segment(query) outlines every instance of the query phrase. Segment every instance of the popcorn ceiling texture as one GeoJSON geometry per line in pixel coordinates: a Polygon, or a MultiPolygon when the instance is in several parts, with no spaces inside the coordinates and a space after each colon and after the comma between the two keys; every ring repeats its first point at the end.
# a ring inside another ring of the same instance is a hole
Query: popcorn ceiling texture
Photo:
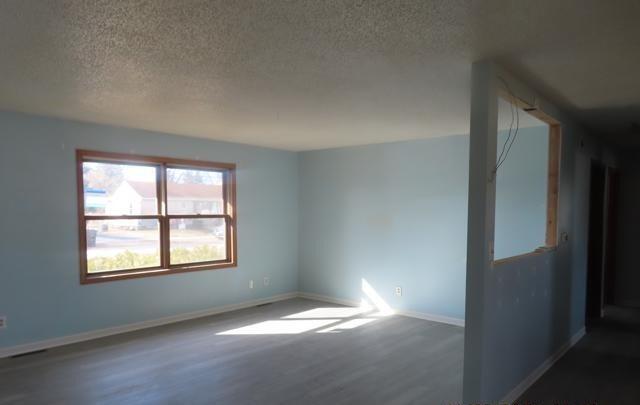
{"type": "Polygon", "coordinates": [[[640,74],[640,45],[639,2],[561,1],[509,2],[448,0],[438,1],[310,0],[288,1],[226,1],[164,0],[144,1],[82,0],[73,1],[5,0],[0,3],[0,108],[39,114],[176,133],[293,150],[303,150],[467,133],[470,62],[491,56],[544,89],[592,125],[632,118],[640,104],[640,74]]]}

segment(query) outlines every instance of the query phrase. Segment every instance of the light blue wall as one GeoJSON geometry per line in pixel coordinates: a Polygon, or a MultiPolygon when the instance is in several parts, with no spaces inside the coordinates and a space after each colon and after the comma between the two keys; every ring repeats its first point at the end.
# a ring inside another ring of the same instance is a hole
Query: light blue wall
{"type": "MultiPolygon", "coordinates": [[[[468,178],[468,134],[423,140],[306,152],[300,155],[300,286],[302,291],[344,299],[358,300],[362,297],[361,280],[365,279],[391,307],[396,309],[464,319],[468,178]],[[394,294],[396,285],[404,289],[401,298],[394,294]]],[[[548,128],[522,128],[506,162],[498,173],[499,188],[496,227],[496,250],[505,257],[531,251],[544,244],[546,216],[546,188],[548,128]]],[[[500,133],[502,141],[507,133],[500,133]]]]}
{"type": "Polygon", "coordinates": [[[8,328],[0,332],[0,348],[87,331],[199,310],[297,290],[298,213],[298,157],[295,153],[123,128],[89,124],[4,112],[0,112],[0,313],[8,316],[8,328]],[[237,163],[237,187],[239,264],[237,268],[85,285],[79,285],[78,266],[75,155],[76,148],[228,162],[237,163]],[[261,280],[263,276],[271,276],[271,285],[263,288],[258,281],[254,290],[247,289],[249,279],[261,280]]]}
{"type": "MultiPolygon", "coordinates": [[[[0,314],[7,314],[9,327],[0,334],[0,347],[9,346],[214,307],[299,290],[346,299],[361,298],[361,281],[364,277],[393,308],[464,319],[469,138],[465,135],[397,143],[308,152],[300,154],[130,129],[44,118],[0,111],[0,213],[0,314]],[[238,163],[239,268],[131,280],[82,286],[78,282],[77,226],[74,149],[79,148],[233,162],[238,163]],[[270,275],[271,286],[248,290],[248,279],[258,280],[270,275]],[[394,296],[394,286],[403,287],[403,297],[394,296]]],[[[496,321],[495,360],[501,365],[500,351],[515,353],[527,345],[527,361],[499,366],[514,376],[490,388],[500,394],[523,375],[583,325],[586,210],[584,197],[588,191],[588,159],[577,159],[577,136],[568,128],[563,145],[560,226],[571,234],[570,244],[561,246],[557,253],[497,269],[492,281],[495,297],[492,309],[496,321]],[[522,325],[508,334],[498,323],[522,325]]],[[[514,162],[524,161],[531,148],[515,148],[508,158],[514,162]]]]}
{"type": "Polygon", "coordinates": [[[463,399],[465,403],[498,403],[515,388],[579,334],[584,327],[588,228],[590,159],[601,159],[607,150],[603,144],[598,143],[569,116],[541,98],[531,89],[491,62],[475,62],[472,69],[471,140],[472,149],[470,178],[469,245],[469,267],[467,273],[467,312],[465,332],[465,370],[463,399]],[[492,208],[492,186],[483,170],[491,166],[496,158],[487,153],[486,145],[493,143],[492,129],[497,123],[497,88],[504,81],[508,83],[509,89],[520,99],[540,106],[541,110],[560,121],[562,136],[560,167],[558,221],[558,232],[567,234],[569,240],[561,240],[556,249],[534,255],[525,256],[496,265],[487,260],[487,244],[492,238],[493,219],[486,215],[486,210],[492,208]]]}
{"type": "Polygon", "coordinates": [[[300,286],[302,291],[358,301],[362,296],[361,279],[365,278],[384,300],[394,308],[464,319],[465,272],[467,212],[468,136],[461,135],[415,141],[307,152],[300,155],[300,233],[301,241],[300,264],[300,286]],[[394,286],[402,286],[402,298],[394,294],[394,286]]]}
{"type": "MultiPolygon", "coordinates": [[[[498,170],[496,184],[496,196],[494,250],[494,259],[501,259],[531,252],[540,247],[544,246],[546,241],[548,153],[549,130],[548,126],[520,128],[505,161],[498,170]]],[[[508,131],[499,131],[498,136],[498,156],[507,138],[508,131]]]]}
{"type": "Polygon", "coordinates": [[[487,354],[489,372],[488,389],[493,399],[501,398],[565,345],[585,327],[585,316],[588,234],[590,165],[591,159],[605,160],[606,146],[598,143],[568,117],[559,112],[555,115],[563,122],[562,135],[558,222],[558,233],[567,232],[569,241],[560,241],[557,250],[506,263],[493,269],[490,281],[490,305],[486,308],[489,322],[487,329],[489,346],[487,354]]]}
{"type": "Polygon", "coordinates": [[[586,283],[589,175],[590,154],[596,155],[597,149],[592,145],[583,149],[578,145],[586,135],[578,128],[568,124],[563,126],[560,187],[559,232],[568,232],[569,242],[561,242],[556,250],[537,255],[528,256],[496,266],[491,270],[488,285],[488,297],[485,309],[487,324],[485,325],[487,398],[496,401],[502,398],[544,362],[552,356],[584,327],[586,283]]]}

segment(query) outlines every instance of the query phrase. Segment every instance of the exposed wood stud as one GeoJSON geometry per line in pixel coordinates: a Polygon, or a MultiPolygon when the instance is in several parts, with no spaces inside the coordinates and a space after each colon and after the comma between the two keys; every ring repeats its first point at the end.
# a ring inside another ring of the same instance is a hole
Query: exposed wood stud
{"type": "Polygon", "coordinates": [[[548,169],[547,196],[547,216],[546,239],[546,247],[557,247],[558,239],[558,216],[560,168],[561,142],[561,128],[559,124],[550,125],[549,138],[548,169]]]}
{"type": "Polygon", "coordinates": [[[500,97],[519,108],[525,112],[546,123],[549,127],[548,164],[547,178],[546,219],[545,245],[531,252],[520,255],[498,259],[493,261],[493,265],[499,265],[523,258],[532,255],[537,255],[556,248],[558,244],[558,216],[560,169],[561,149],[562,139],[560,122],[543,111],[518,98],[515,98],[504,89],[499,90],[500,97]]]}

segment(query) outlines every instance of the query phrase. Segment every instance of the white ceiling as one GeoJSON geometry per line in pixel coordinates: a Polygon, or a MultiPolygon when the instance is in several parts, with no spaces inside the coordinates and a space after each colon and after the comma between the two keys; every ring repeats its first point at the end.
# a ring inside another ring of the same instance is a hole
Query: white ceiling
{"type": "Polygon", "coordinates": [[[590,126],[620,137],[640,115],[640,0],[435,1],[314,0],[226,1],[165,0],[143,1],[79,0],[75,1],[3,0],[0,4],[0,109],[11,110],[294,150],[304,150],[466,133],[468,129],[469,79],[471,61],[490,56],[535,85],[590,126]]]}

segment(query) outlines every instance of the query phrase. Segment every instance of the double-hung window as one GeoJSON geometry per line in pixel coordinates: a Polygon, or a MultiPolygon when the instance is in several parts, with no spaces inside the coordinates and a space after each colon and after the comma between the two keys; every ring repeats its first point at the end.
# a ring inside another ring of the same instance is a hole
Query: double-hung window
{"type": "Polygon", "coordinates": [[[235,191],[235,164],[219,163],[79,150],[77,156],[79,232],[81,283],[87,283],[137,277],[230,267],[237,266],[235,191]]]}

